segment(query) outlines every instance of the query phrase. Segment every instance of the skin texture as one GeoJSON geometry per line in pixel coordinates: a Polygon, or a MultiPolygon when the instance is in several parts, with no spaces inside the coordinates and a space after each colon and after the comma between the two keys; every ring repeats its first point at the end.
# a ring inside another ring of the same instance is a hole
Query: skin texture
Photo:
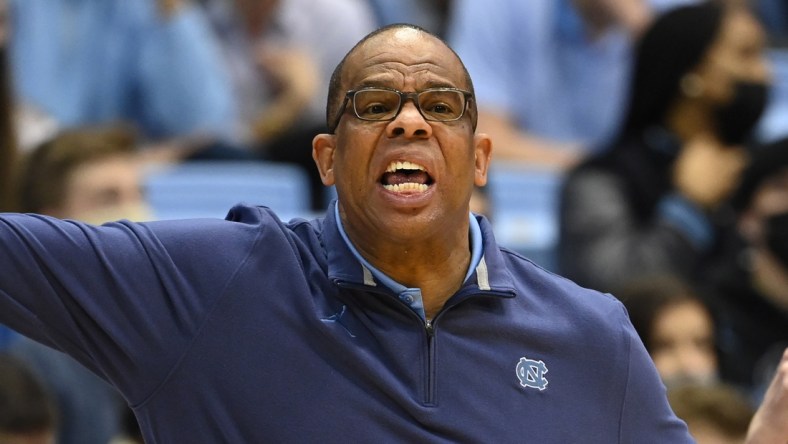
{"type": "MultiPolygon", "coordinates": [[[[460,287],[470,261],[468,208],[473,186],[485,186],[492,147],[488,135],[473,133],[470,107],[462,119],[452,122],[429,122],[423,118],[412,101],[406,101],[396,119],[386,122],[370,122],[357,119],[350,109],[346,110],[334,134],[320,134],[313,140],[313,154],[324,184],[337,186],[341,219],[349,237],[361,254],[374,266],[404,285],[421,288],[428,317],[434,316],[448,298],[460,287]],[[381,178],[392,161],[409,161],[425,167],[432,184],[423,192],[392,192],[382,187],[381,178]]],[[[419,91],[432,87],[453,87],[468,90],[460,62],[450,49],[436,38],[412,29],[395,28],[373,37],[355,50],[347,59],[342,76],[343,90],[356,89],[362,86],[384,86],[407,92],[419,91]]]]}

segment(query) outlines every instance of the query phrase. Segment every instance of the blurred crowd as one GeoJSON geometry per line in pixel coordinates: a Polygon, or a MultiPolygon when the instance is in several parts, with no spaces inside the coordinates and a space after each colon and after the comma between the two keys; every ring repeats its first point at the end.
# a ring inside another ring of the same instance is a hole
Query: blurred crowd
{"type": "MultiPolygon", "coordinates": [[[[775,85],[788,83],[774,73],[769,53],[788,49],[788,4],[779,0],[0,0],[0,185],[0,211],[25,211],[98,223],[119,219],[148,220],[154,217],[144,195],[144,172],[152,165],[203,161],[284,162],[301,166],[309,175],[312,210],[324,210],[325,192],[312,160],[311,140],[326,128],[325,105],[330,74],[343,55],[362,37],[382,24],[412,22],[446,39],[464,61],[472,77],[479,110],[478,130],[493,136],[495,161],[546,170],[561,176],[557,272],[583,285],[615,295],[624,303],[667,388],[672,406],[700,443],[741,442],[788,346],[788,115],[767,140],[758,130],[763,114],[773,103],[775,85]]],[[[75,443],[140,442],[131,410],[108,385],[65,355],[0,328],[0,438],[15,437],[28,443],[75,443]]],[[[472,202],[474,212],[492,213],[488,193],[481,189],[472,202]]]]}

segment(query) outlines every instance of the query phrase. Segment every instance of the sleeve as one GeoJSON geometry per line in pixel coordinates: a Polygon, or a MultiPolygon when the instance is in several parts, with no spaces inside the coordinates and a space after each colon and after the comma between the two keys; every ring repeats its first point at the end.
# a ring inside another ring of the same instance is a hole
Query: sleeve
{"type": "Polygon", "coordinates": [[[685,423],[676,416],[669,405],[665,388],[653,363],[630,321],[623,306],[619,303],[623,317],[623,336],[629,350],[628,368],[625,394],[621,414],[619,443],[694,443],[685,423]]]}
{"type": "Polygon", "coordinates": [[[563,274],[585,286],[608,291],[636,276],[664,272],[686,275],[691,272],[708,244],[709,228],[698,217],[698,213],[689,211],[684,207],[664,205],[665,210],[658,210],[652,218],[644,223],[636,221],[621,182],[609,173],[597,170],[587,169],[571,174],[565,181],[560,204],[560,236],[559,253],[560,269],[563,274]],[[692,231],[698,232],[693,237],[692,231]]]}
{"type": "Polygon", "coordinates": [[[156,137],[169,137],[199,133],[206,133],[223,136],[230,134],[238,112],[233,94],[229,75],[217,40],[202,9],[194,5],[185,5],[168,18],[159,17],[154,9],[149,10],[140,31],[141,47],[137,83],[140,96],[142,118],[156,137]]]}
{"type": "MultiPolygon", "coordinates": [[[[513,115],[516,107],[510,103],[512,96],[510,89],[520,81],[524,73],[515,74],[515,59],[527,59],[532,56],[528,52],[528,48],[518,44],[524,41],[533,41],[532,36],[525,35],[533,30],[527,26],[534,21],[527,18],[532,15],[521,13],[523,8],[515,3],[501,0],[492,2],[473,0],[457,0],[453,4],[447,31],[448,41],[464,63],[471,76],[480,106],[500,110],[513,115]]],[[[529,0],[524,8],[538,9],[539,1],[529,0]]]]}
{"type": "Polygon", "coordinates": [[[118,387],[129,400],[141,400],[160,384],[187,348],[208,313],[249,251],[254,240],[227,227],[236,226],[252,235],[250,227],[220,220],[155,222],[144,224],[125,222],[112,223],[99,227],[41,216],[6,214],[0,220],[0,322],[38,341],[62,350],[118,387]]]}

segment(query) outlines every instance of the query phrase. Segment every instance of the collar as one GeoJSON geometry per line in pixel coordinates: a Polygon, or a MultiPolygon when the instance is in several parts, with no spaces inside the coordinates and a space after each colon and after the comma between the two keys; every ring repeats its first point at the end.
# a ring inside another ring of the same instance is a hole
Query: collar
{"type": "MultiPolygon", "coordinates": [[[[480,215],[469,215],[474,221],[471,226],[472,259],[463,288],[474,287],[476,292],[489,292],[493,295],[508,297],[515,296],[514,281],[507,266],[504,256],[495,241],[492,227],[485,217],[480,215]],[[473,230],[475,225],[479,231],[473,230]]],[[[333,200],[329,206],[320,228],[322,240],[328,261],[328,277],[333,281],[375,287],[381,286],[390,289],[387,284],[394,281],[379,280],[386,275],[379,271],[379,276],[375,276],[371,270],[375,269],[357,253],[351,243],[343,238],[343,231],[338,216],[337,201],[333,200]]]]}
{"type": "Polygon", "coordinates": [[[646,146],[652,151],[669,158],[675,158],[681,149],[681,141],[676,134],[661,126],[649,126],[642,131],[642,139],[646,146]]]}
{"type": "MultiPolygon", "coordinates": [[[[397,282],[369,263],[358,251],[347,236],[342,223],[337,204],[333,211],[338,231],[350,251],[361,264],[371,275],[376,280],[396,293],[399,294],[408,290],[412,290],[397,282]]],[[[469,235],[471,247],[471,260],[464,281],[466,281],[470,278],[482,259],[482,238],[480,226],[473,214],[469,212],[469,235]]]]}

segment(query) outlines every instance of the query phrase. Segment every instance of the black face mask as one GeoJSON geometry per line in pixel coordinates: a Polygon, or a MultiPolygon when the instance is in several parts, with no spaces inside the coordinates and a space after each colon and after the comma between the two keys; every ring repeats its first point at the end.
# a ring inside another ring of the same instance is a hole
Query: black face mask
{"type": "Polygon", "coordinates": [[[788,269],[788,211],[780,214],[774,215],[768,218],[766,222],[766,246],[771,253],[775,256],[786,269],[788,269]]]}
{"type": "Polygon", "coordinates": [[[745,143],[748,139],[764,111],[768,101],[769,85],[762,83],[739,81],[735,85],[734,95],[730,102],[717,109],[715,115],[720,137],[723,143],[730,145],[739,145],[745,143]]]}

